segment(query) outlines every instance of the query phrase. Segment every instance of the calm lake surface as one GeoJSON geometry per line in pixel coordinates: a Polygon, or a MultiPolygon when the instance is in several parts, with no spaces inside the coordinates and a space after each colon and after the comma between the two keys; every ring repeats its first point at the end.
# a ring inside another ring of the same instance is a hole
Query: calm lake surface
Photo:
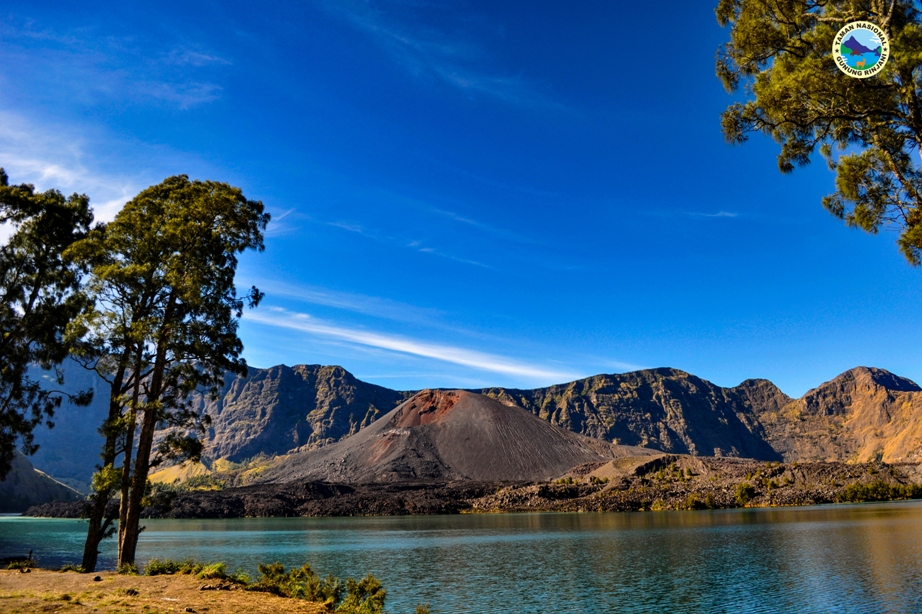
{"type": "MultiPolygon", "coordinates": [[[[155,556],[225,561],[230,569],[242,567],[254,575],[257,563],[279,561],[291,567],[308,561],[322,575],[357,576],[373,572],[388,589],[388,612],[412,612],[416,603],[429,602],[433,612],[918,612],[922,611],[922,502],[747,510],[613,514],[523,514],[362,518],[320,518],[147,521],[139,549],[139,563],[155,556]]],[[[83,521],[1,517],[0,522],[0,556],[25,553],[31,548],[43,567],[79,562],[84,534],[83,521]]],[[[111,569],[114,563],[114,542],[106,541],[100,564],[111,569]]]]}

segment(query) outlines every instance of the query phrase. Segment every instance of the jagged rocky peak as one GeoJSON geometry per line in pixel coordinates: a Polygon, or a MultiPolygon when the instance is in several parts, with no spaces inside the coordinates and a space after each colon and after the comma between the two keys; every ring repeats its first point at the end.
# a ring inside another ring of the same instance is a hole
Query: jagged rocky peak
{"type": "Polygon", "coordinates": [[[914,381],[896,375],[886,370],[872,367],[856,367],[809,391],[801,398],[804,408],[808,413],[826,415],[844,414],[856,401],[879,395],[887,396],[894,393],[917,392],[922,390],[914,381]]]}

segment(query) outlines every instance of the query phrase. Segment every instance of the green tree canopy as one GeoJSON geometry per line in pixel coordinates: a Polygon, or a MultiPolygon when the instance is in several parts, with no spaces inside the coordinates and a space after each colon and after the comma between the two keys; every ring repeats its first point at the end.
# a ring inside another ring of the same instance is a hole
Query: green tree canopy
{"type": "Polygon", "coordinates": [[[922,263],[922,174],[918,168],[922,149],[922,73],[922,28],[916,3],[909,0],[720,0],[716,12],[719,24],[730,27],[730,40],[717,51],[717,73],[729,92],[743,91],[745,101],[732,104],[722,115],[724,136],[732,143],[743,143],[753,131],[772,136],[782,147],[777,163],[784,174],[808,163],[817,148],[836,173],[835,192],[822,199],[825,208],[848,225],[874,234],[884,227],[899,230],[898,247],[913,266],[922,263]],[[832,51],[834,37],[843,25],[855,21],[870,21],[880,26],[889,37],[891,56],[882,72],[865,79],[852,78],[842,73],[835,64],[832,51]]]}
{"type": "MultiPolygon", "coordinates": [[[[18,441],[24,453],[33,453],[37,448],[33,442],[33,430],[41,422],[51,417],[63,398],[62,393],[46,387],[28,375],[29,366],[37,365],[49,372],[49,379],[55,384],[63,384],[62,372],[56,367],[68,356],[63,337],[65,326],[82,308],[85,300],[78,290],[80,275],[77,268],[63,261],[62,254],[68,247],[85,236],[92,221],[92,214],[87,196],[75,194],[66,198],[54,189],[39,194],[32,185],[9,185],[7,174],[0,168],[0,223],[13,233],[0,247],[0,480],[6,476],[18,441]]],[[[77,401],[84,404],[90,400],[86,395],[78,395],[77,401]]]]}
{"type": "Polygon", "coordinates": [[[102,466],[94,481],[94,498],[83,568],[94,568],[99,540],[107,533],[103,518],[106,503],[116,490],[121,490],[119,517],[119,565],[134,562],[141,510],[147,493],[149,469],[169,458],[198,458],[202,449],[198,436],[206,419],[188,407],[189,394],[197,389],[216,394],[225,374],[246,372],[236,325],[244,307],[257,305],[262,295],[256,288],[239,297],[234,282],[238,254],[249,249],[263,250],[263,231],[270,219],[261,202],[246,199],[239,188],[212,181],[191,181],[181,174],[145,190],[125,205],[112,222],[96,228],[69,250],[68,256],[89,269],[86,291],[93,303],[69,328],[79,359],[112,382],[109,416],[102,430],[106,438],[102,466]],[[170,427],[169,434],[153,446],[157,425],[170,427]]]}

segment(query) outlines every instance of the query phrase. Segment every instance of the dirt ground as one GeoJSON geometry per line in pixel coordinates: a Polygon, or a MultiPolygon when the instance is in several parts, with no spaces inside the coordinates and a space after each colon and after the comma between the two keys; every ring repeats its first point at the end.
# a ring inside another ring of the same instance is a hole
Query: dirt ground
{"type": "Polygon", "coordinates": [[[185,612],[214,614],[235,613],[274,614],[281,612],[303,614],[317,614],[328,611],[320,604],[236,589],[222,590],[218,586],[230,586],[217,580],[201,580],[189,575],[124,576],[109,572],[90,574],[32,569],[30,573],[0,569],[0,613],[59,612],[145,613],[185,612]]]}

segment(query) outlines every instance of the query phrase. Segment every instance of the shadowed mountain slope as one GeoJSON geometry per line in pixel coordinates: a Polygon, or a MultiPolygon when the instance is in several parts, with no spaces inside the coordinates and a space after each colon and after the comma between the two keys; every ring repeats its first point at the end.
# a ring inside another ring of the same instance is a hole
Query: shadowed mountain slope
{"type": "Polygon", "coordinates": [[[218,400],[211,400],[197,394],[199,410],[211,415],[212,423],[206,437],[206,452],[211,458],[238,461],[258,455],[280,455],[297,448],[309,449],[335,442],[367,426],[406,398],[407,394],[360,381],[340,366],[298,365],[291,367],[281,365],[266,369],[251,368],[245,378],[228,377],[218,400]]]}
{"type": "MultiPolygon", "coordinates": [[[[235,462],[259,455],[276,456],[297,448],[312,448],[337,441],[363,428],[407,398],[407,394],[360,381],[342,367],[314,365],[278,366],[267,369],[250,368],[247,377],[228,377],[216,401],[197,393],[193,400],[198,410],[211,416],[212,424],[205,436],[205,454],[211,459],[225,459],[235,462]]],[[[34,464],[47,473],[82,491],[87,490],[104,441],[98,431],[108,412],[109,384],[72,361],[64,364],[65,390],[72,392],[87,389],[95,390],[90,407],[75,407],[65,402],[54,417],[55,429],[38,428],[34,434],[40,450],[33,457],[34,464]]],[[[41,372],[36,370],[34,377],[41,377],[41,372]]]]}
{"type": "Polygon", "coordinates": [[[763,430],[756,417],[757,412],[791,400],[767,380],[749,380],[737,388],[721,388],[705,380],[676,369],[661,368],[614,375],[600,375],[565,384],[532,390],[521,390],[497,388],[486,389],[482,392],[509,405],[516,405],[553,424],[584,435],[620,444],[648,447],[668,452],[709,456],[737,456],[767,460],[780,460],[781,456],[765,442],[763,430]]]}
{"type": "Polygon", "coordinates": [[[4,481],[0,481],[0,513],[24,512],[29,506],[58,501],[76,501],[82,498],[81,494],[69,487],[36,470],[25,456],[16,451],[12,463],[12,469],[4,481]]]}
{"type": "Polygon", "coordinates": [[[512,407],[485,396],[465,391],[438,391],[426,390],[417,394],[365,429],[341,442],[318,450],[295,453],[281,458],[256,479],[260,482],[282,482],[298,480],[321,480],[352,483],[381,482],[420,479],[498,481],[543,480],[559,476],[576,465],[607,460],[612,457],[611,446],[604,442],[587,438],[554,426],[517,407],[512,407]]]}

